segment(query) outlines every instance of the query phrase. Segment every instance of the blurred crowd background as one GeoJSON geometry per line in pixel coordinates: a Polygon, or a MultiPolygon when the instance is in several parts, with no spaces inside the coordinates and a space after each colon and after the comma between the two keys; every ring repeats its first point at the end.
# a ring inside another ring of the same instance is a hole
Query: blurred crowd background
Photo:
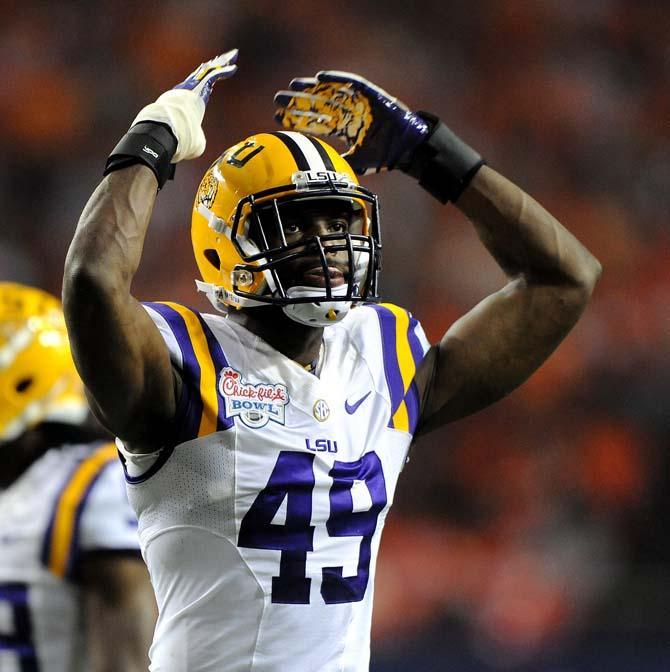
{"type": "MultiPolygon", "coordinates": [[[[296,76],[308,76],[323,68],[360,72],[415,108],[434,111],[503,173],[532,194],[583,240],[604,265],[604,276],[582,321],[545,366],[528,383],[493,408],[418,441],[403,475],[382,545],[376,590],[373,671],[658,671],[670,669],[670,182],[670,3],[657,0],[458,0],[313,2],[256,0],[8,2],[0,3],[0,121],[2,225],[0,229],[0,277],[60,292],[64,255],[83,204],[99,180],[105,158],[141,107],[212,55],[236,46],[240,51],[238,75],[216,88],[204,124],[209,146],[201,159],[183,164],[160,195],[134,292],[142,300],[174,299],[204,310],[208,305],[195,291],[189,228],[193,195],[206,166],[226,147],[256,131],[274,130],[272,95],[296,76]]],[[[457,318],[505,280],[457,209],[439,205],[403,174],[390,173],[365,180],[381,197],[385,255],[382,285],[385,298],[413,310],[433,342],[457,318]]]]}

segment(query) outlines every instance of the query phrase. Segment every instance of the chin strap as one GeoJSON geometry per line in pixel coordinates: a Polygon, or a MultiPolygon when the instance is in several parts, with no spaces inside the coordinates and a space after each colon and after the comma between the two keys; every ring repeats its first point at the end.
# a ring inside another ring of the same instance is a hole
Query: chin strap
{"type": "Polygon", "coordinates": [[[225,314],[229,312],[231,307],[237,309],[243,308],[267,306],[268,303],[259,301],[245,297],[241,297],[231,291],[227,290],[223,287],[212,283],[207,283],[197,279],[195,280],[197,291],[205,294],[216,310],[225,314]]]}
{"type": "MultiPolygon", "coordinates": [[[[342,320],[348,313],[352,305],[351,301],[324,301],[289,304],[282,307],[283,312],[290,318],[295,321],[308,326],[329,326],[342,320]]],[[[196,284],[198,291],[204,293],[217,311],[227,314],[231,308],[231,304],[226,304],[226,300],[240,308],[259,307],[268,306],[268,303],[241,297],[221,287],[211,283],[206,283],[196,279],[196,284]]],[[[314,297],[315,293],[319,288],[308,286],[297,286],[287,289],[288,298],[295,298],[314,297]]],[[[347,292],[347,285],[332,288],[332,295],[340,297],[345,296],[347,292]]]]}
{"type": "MultiPolygon", "coordinates": [[[[296,303],[283,306],[283,310],[286,315],[295,321],[308,326],[329,326],[342,320],[348,313],[352,305],[352,301],[331,301],[325,300],[305,303],[296,303]]],[[[315,293],[315,288],[307,286],[293,286],[286,291],[287,295],[290,299],[309,297],[313,297],[315,293]]],[[[345,296],[347,292],[347,285],[342,285],[331,290],[334,296],[345,296]]]]}

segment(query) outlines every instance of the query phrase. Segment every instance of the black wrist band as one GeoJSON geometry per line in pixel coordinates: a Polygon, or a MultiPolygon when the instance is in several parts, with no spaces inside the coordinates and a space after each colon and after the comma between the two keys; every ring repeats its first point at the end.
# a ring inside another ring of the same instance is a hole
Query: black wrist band
{"type": "Polygon", "coordinates": [[[148,121],[135,124],[123,137],[116,146],[107,160],[103,175],[140,163],[145,165],[152,169],[158,181],[160,190],[168,179],[173,179],[176,166],[170,162],[177,149],[177,140],[169,126],[159,122],[148,121]]]}
{"type": "Polygon", "coordinates": [[[486,163],[479,153],[464,142],[437,117],[427,112],[421,111],[416,114],[429,123],[432,128],[430,135],[420,144],[408,158],[399,162],[398,166],[405,172],[418,180],[420,185],[432,195],[443,203],[454,202],[473,178],[480,167],[486,163]]]}

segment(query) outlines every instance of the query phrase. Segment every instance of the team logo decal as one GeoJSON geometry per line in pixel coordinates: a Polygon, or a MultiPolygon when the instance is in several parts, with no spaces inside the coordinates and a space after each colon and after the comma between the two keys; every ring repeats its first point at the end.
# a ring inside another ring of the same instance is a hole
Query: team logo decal
{"type": "Polygon", "coordinates": [[[328,418],[330,414],[330,410],[328,405],[324,399],[318,399],[315,403],[313,407],[313,414],[316,419],[320,422],[325,422],[328,418]]]}
{"type": "Polygon", "coordinates": [[[326,186],[345,188],[351,188],[355,186],[348,174],[344,173],[326,170],[321,171],[311,170],[306,171],[299,171],[292,174],[291,180],[295,185],[297,191],[319,188],[326,186]]]}
{"type": "Polygon", "coordinates": [[[234,369],[227,367],[222,370],[219,382],[219,390],[225,401],[226,415],[230,418],[239,416],[243,423],[253,429],[264,427],[270,420],[285,425],[285,408],[289,401],[288,391],[285,385],[279,384],[260,383],[255,385],[244,382],[240,373],[234,369]]]}
{"type": "Polygon", "coordinates": [[[212,168],[206,174],[201,183],[196,199],[198,205],[203,205],[208,208],[211,208],[217,194],[219,182],[214,174],[214,169],[212,168]]]}

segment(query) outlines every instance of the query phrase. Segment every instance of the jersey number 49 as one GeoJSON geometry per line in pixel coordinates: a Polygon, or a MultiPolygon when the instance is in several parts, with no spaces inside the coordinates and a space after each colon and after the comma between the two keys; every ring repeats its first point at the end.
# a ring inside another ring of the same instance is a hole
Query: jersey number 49
{"type": "MultiPolygon", "coordinates": [[[[279,574],[272,578],[272,603],[309,604],[311,579],[306,577],[307,552],[313,551],[314,526],[310,525],[312,514],[312,493],[315,482],[313,467],[314,455],[292,451],[281,451],[266,486],[258,495],[241,522],[238,541],[240,547],[281,551],[279,574]],[[283,525],[271,523],[286,498],[286,519],[283,525]]],[[[376,453],[371,452],[354,462],[335,461],[329,475],[333,481],[329,494],[330,514],[326,524],[327,533],[332,537],[355,536],[362,537],[356,575],[344,577],[342,566],[322,567],[321,596],[326,604],[348,603],[362,601],[368,584],[372,539],[376,528],[379,514],[388,503],[381,462],[376,453]],[[355,511],[351,492],[355,482],[364,482],[370,495],[371,505],[366,511],[355,511]]]]}

